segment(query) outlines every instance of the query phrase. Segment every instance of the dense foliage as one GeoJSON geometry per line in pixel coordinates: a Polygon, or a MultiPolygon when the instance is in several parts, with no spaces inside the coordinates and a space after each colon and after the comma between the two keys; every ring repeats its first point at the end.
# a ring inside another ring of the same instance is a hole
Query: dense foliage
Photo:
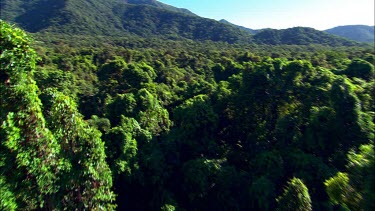
{"type": "Polygon", "coordinates": [[[356,43],[352,41],[343,39],[343,38],[330,35],[330,34],[319,31],[312,28],[300,27],[296,27],[292,28],[280,30],[270,29],[265,29],[258,32],[254,37],[254,38],[258,43],[274,45],[287,44],[305,45],[312,44],[320,44],[332,46],[349,46],[356,45],[356,43]]]}
{"type": "Polygon", "coordinates": [[[144,1],[138,0],[134,1],[114,0],[109,1],[105,0],[78,0],[74,1],[58,0],[53,1],[39,0],[24,1],[22,0],[5,0],[1,2],[2,11],[1,16],[2,19],[16,23],[21,27],[30,32],[48,32],[69,34],[92,35],[121,36],[124,34],[131,35],[136,35],[149,38],[150,36],[163,38],[223,41],[232,43],[237,42],[248,42],[250,39],[250,34],[237,28],[217,21],[196,16],[182,9],[178,9],[155,1],[144,1]]]}
{"type": "Polygon", "coordinates": [[[44,92],[51,100],[42,105],[39,96],[39,90],[33,78],[36,65],[36,53],[29,45],[30,39],[21,29],[14,29],[1,20],[1,43],[0,47],[1,81],[0,87],[1,99],[1,122],[0,133],[1,137],[0,154],[1,209],[8,210],[24,209],[31,210],[42,208],[50,210],[55,209],[112,209],[116,206],[111,204],[114,198],[112,190],[112,179],[111,172],[105,160],[104,144],[100,137],[100,133],[97,129],[91,128],[78,112],[76,104],[67,96],[53,90],[44,92]],[[51,107],[46,106],[51,103],[51,107]]]}
{"type": "Polygon", "coordinates": [[[135,37],[108,40],[98,37],[95,41],[78,37],[51,36],[49,41],[37,34],[39,40],[46,40],[33,46],[39,55],[39,60],[24,33],[1,21],[1,125],[0,184],[2,209],[102,209],[113,209],[116,203],[118,210],[325,210],[339,209],[370,210],[374,207],[373,143],[375,131],[375,98],[374,50],[365,46],[333,48],[317,45],[297,46],[235,45],[209,42],[205,43],[139,39],[135,37]]]}
{"type": "Polygon", "coordinates": [[[255,31],[231,24],[197,16],[186,10],[167,5],[154,0],[56,0],[52,1],[44,0],[3,0],[0,2],[1,10],[0,18],[16,24],[27,31],[35,33],[37,32],[68,35],[101,36],[121,37],[126,36],[132,36],[146,38],[178,40],[210,41],[243,44],[258,44],[277,45],[281,44],[294,45],[301,45],[318,44],[330,46],[351,46],[358,45],[358,43],[320,31],[309,28],[299,27],[283,30],[274,30],[270,29],[257,31],[256,35],[252,36],[255,31]]]}

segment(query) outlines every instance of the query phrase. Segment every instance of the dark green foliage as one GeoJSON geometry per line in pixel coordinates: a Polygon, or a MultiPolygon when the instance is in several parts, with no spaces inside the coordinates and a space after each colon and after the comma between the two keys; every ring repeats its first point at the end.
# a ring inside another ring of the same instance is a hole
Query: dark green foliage
{"type": "Polygon", "coordinates": [[[369,81],[374,79],[375,77],[375,72],[373,64],[370,63],[366,61],[358,59],[354,59],[356,60],[352,60],[351,64],[349,65],[345,71],[345,74],[349,77],[355,77],[363,79],[369,81]]]}
{"type": "Polygon", "coordinates": [[[109,159],[113,163],[112,170],[117,176],[122,173],[129,177],[132,173],[137,167],[135,158],[137,154],[137,141],[134,139],[139,137],[139,133],[141,132],[141,128],[138,123],[135,119],[122,116],[121,123],[118,127],[114,127],[107,133],[105,137],[107,150],[106,153],[109,159]]]}
{"type": "Polygon", "coordinates": [[[182,187],[187,194],[187,196],[191,204],[198,204],[200,200],[206,197],[209,191],[213,188],[216,175],[219,171],[221,167],[219,162],[214,160],[196,159],[197,160],[192,160],[185,163],[182,169],[184,181],[183,182],[184,186],[182,187]]]}
{"type": "Polygon", "coordinates": [[[258,33],[254,35],[254,40],[258,43],[272,45],[276,45],[285,44],[290,45],[294,44],[296,45],[319,44],[333,46],[352,46],[357,44],[352,41],[347,40],[343,38],[333,36],[327,33],[323,32],[311,28],[297,27],[293,28],[281,30],[267,29],[259,31],[258,33]]]}
{"type": "Polygon", "coordinates": [[[256,30],[248,28],[241,26],[236,25],[226,20],[222,19],[221,21],[220,19],[220,22],[225,23],[230,25],[235,26],[244,30],[247,31],[252,34],[256,34],[258,30],[256,30]]]}
{"type": "Polygon", "coordinates": [[[250,39],[250,34],[235,27],[220,23],[216,21],[195,16],[189,16],[167,11],[161,11],[151,7],[129,5],[128,7],[124,7],[123,11],[116,12],[121,15],[123,26],[129,31],[140,36],[144,37],[156,35],[171,39],[175,39],[186,38],[196,40],[204,40],[221,41],[230,43],[243,42],[248,42],[250,39]]]}
{"type": "MultiPolygon", "coordinates": [[[[2,8],[1,19],[17,24],[28,31],[42,33],[46,40],[50,39],[51,33],[58,36],[75,35],[84,35],[86,40],[88,35],[103,38],[103,36],[109,36],[104,39],[118,39],[124,36],[147,38],[146,43],[151,38],[174,40],[194,41],[209,41],[245,44],[254,43],[258,44],[277,45],[283,44],[290,45],[299,45],[318,44],[330,46],[354,46],[360,44],[331,34],[309,28],[298,27],[282,30],[265,29],[258,31],[253,37],[254,31],[225,22],[200,17],[185,9],[181,9],[155,1],[148,1],[136,0],[132,1],[118,0],[107,1],[103,0],[77,0],[73,1],[57,0],[53,1],[41,0],[22,1],[18,0],[4,0],[1,4],[2,8]]],[[[130,41],[131,45],[137,44],[130,41]]],[[[122,42],[130,42],[126,40],[122,42]]]]}
{"type": "Polygon", "coordinates": [[[70,1],[60,0],[51,2],[46,0],[20,1],[5,0],[2,4],[2,19],[16,23],[29,32],[48,32],[68,34],[116,36],[125,34],[130,35],[138,35],[145,38],[152,36],[156,36],[171,39],[184,39],[221,41],[230,43],[241,42],[248,42],[250,39],[250,34],[245,31],[229,25],[221,23],[217,21],[199,17],[186,10],[180,9],[155,1],[130,1],[129,4],[125,1],[117,0],[110,1],[100,0],[80,0],[70,1]]]}
{"type": "Polygon", "coordinates": [[[191,15],[195,16],[195,14],[188,10],[183,8],[177,8],[170,5],[165,4],[161,2],[154,0],[125,0],[127,3],[132,4],[141,4],[148,5],[163,9],[174,12],[181,13],[189,15],[191,15]]]}
{"type": "Polygon", "coordinates": [[[4,0],[2,9],[5,13],[1,15],[2,19],[16,23],[26,30],[31,32],[50,31],[57,31],[61,33],[73,33],[84,34],[88,33],[113,35],[117,34],[123,30],[119,20],[113,16],[112,8],[121,1],[116,0],[112,1],[94,0],[80,1],[62,0],[52,1],[42,0],[20,1],[4,0]]]}
{"type": "Polygon", "coordinates": [[[275,198],[275,183],[267,178],[266,176],[263,176],[259,178],[255,178],[250,187],[250,193],[252,198],[253,196],[252,203],[252,207],[257,207],[258,209],[265,210],[269,210],[273,207],[273,203],[272,202],[275,198]]]}

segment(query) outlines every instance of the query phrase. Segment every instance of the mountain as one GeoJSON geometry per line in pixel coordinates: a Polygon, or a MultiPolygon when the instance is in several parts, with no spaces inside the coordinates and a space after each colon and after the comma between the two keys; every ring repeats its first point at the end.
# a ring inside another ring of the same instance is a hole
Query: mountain
{"type": "Polygon", "coordinates": [[[296,27],[292,28],[280,30],[272,29],[265,29],[260,31],[253,36],[254,41],[260,44],[277,45],[301,45],[318,44],[332,46],[350,46],[357,45],[357,43],[346,39],[317,30],[312,28],[302,27],[296,27]]]}
{"type": "Polygon", "coordinates": [[[202,17],[186,15],[169,11],[161,11],[152,7],[147,7],[139,5],[129,5],[129,6],[116,10],[116,14],[123,17],[121,19],[125,30],[141,36],[147,36],[156,35],[173,39],[177,39],[180,37],[196,40],[201,40],[224,41],[230,43],[249,42],[251,38],[251,34],[236,27],[221,23],[211,19],[202,18],[202,17]]]}
{"type": "Polygon", "coordinates": [[[245,44],[252,43],[277,45],[281,44],[292,45],[297,45],[320,44],[332,46],[351,45],[356,45],[355,41],[350,41],[327,33],[308,28],[299,27],[283,30],[274,30],[270,29],[257,31],[243,27],[235,25],[224,20],[218,21],[197,16],[188,10],[174,7],[154,0],[36,0],[3,0],[0,2],[1,12],[1,19],[15,24],[29,32],[43,34],[50,33],[55,34],[74,35],[120,37],[127,36],[136,36],[144,38],[157,38],[177,40],[181,40],[188,39],[196,41],[203,41],[207,40],[217,42],[238,43],[245,44]]]}
{"type": "Polygon", "coordinates": [[[41,32],[88,35],[120,36],[126,34],[136,35],[147,38],[151,36],[157,36],[170,39],[182,39],[221,41],[231,43],[249,42],[251,36],[247,31],[210,19],[203,18],[195,15],[188,10],[176,8],[159,2],[154,0],[56,0],[52,1],[48,0],[1,0],[1,19],[14,23],[29,32],[41,32]]]}
{"type": "Polygon", "coordinates": [[[152,6],[163,9],[168,10],[174,12],[184,13],[184,14],[196,16],[197,15],[188,10],[184,8],[177,8],[167,4],[165,4],[161,2],[154,0],[123,0],[127,3],[130,4],[147,5],[152,6]]]}
{"type": "Polygon", "coordinates": [[[221,19],[219,22],[231,25],[237,27],[246,31],[247,31],[252,34],[256,34],[258,30],[256,30],[248,28],[234,24],[224,19],[221,19]]]}
{"type": "Polygon", "coordinates": [[[339,36],[356,41],[361,42],[374,43],[374,32],[375,26],[357,25],[347,25],[345,26],[340,26],[325,30],[328,33],[339,36]]]}

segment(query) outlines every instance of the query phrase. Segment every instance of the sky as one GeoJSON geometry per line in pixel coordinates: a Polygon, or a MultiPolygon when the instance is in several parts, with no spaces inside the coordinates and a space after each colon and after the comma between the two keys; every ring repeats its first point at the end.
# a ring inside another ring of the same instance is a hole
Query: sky
{"type": "Polygon", "coordinates": [[[159,0],[160,2],[181,8],[185,8],[200,16],[217,20],[224,19],[235,24],[247,27],[253,29],[271,28],[278,29],[282,29],[299,26],[310,27],[320,30],[324,30],[338,26],[347,25],[375,25],[375,5],[374,0],[159,0]]]}

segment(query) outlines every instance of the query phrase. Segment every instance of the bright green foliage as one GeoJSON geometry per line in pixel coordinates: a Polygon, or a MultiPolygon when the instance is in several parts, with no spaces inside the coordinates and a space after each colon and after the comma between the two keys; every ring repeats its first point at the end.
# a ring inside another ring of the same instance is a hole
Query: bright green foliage
{"type": "Polygon", "coordinates": [[[359,153],[352,151],[348,153],[348,158],[347,173],[338,172],[337,175],[325,181],[326,189],[332,203],[341,205],[344,208],[351,210],[371,210],[375,208],[374,197],[375,197],[374,184],[375,172],[374,174],[375,161],[374,144],[360,146],[359,153]]]}
{"type": "Polygon", "coordinates": [[[12,208],[31,209],[35,209],[39,207],[54,207],[53,197],[58,191],[57,181],[58,179],[57,175],[66,168],[64,161],[60,156],[60,147],[57,141],[46,127],[44,118],[41,109],[41,103],[37,95],[38,89],[32,77],[36,62],[36,56],[35,52],[29,45],[30,40],[26,34],[19,29],[15,29],[1,20],[1,44],[0,69],[1,80],[0,84],[1,102],[1,112],[0,116],[1,126],[0,132],[1,142],[0,149],[1,164],[0,162],[1,173],[0,177],[8,195],[6,201],[1,204],[11,204],[12,208]],[[16,205],[14,202],[14,198],[10,197],[12,194],[16,197],[16,205]]]}
{"type": "Polygon", "coordinates": [[[278,210],[285,211],[311,211],[312,209],[310,196],[307,188],[301,180],[297,178],[292,178],[288,183],[284,190],[283,194],[279,197],[277,198],[278,206],[278,210]]]}
{"type": "Polygon", "coordinates": [[[4,193],[1,197],[3,205],[10,209],[22,209],[31,210],[40,208],[48,210],[59,209],[113,209],[112,201],[114,196],[111,190],[112,182],[111,172],[105,162],[104,145],[100,138],[101,134],[98,130],[89,127],[78,112],[75,104],[70,98],[56,92],[52,97],[52,104],[46,124],[41,108],[41,103],[37,94],[38,89],[33,78],[33,71],[35,70],[36,54],[29,46],[29,39],[23,31],[15,29],[1,21],[1,72],[2,80],[0,84],[1,97],[1,143],[0,147],[1,189],[4,189],[4,193]]]}
{"type": "Polygon", "coordinates": [[[360,101],[354,92],[355,86],[347,80],[342,78],[339,78],[333,82],[331,91],[332,107],[335,111],[336,115],[336,123],[332,128],[335,132],[337,136],[341,143],[340,144],[343,148],[345,152],[350,149],[354,141],[359,144],[363,144],[367,143],[371,140],[374,140],[375,134],[375,125],[370,119],[367,113],[362,112],[361,107],[360,101]]]}
{"type": "Polygon", "coordinates": [[[176,207],[172,205],[168,204],[166,204],[160,209],[163,211],[175,211],[176,209],[176,207]]]}
{"type": "Polygon", "coordinates": [[[55,93],[52,99],[53,103],[50,112],[49,125],[54,135],[61,145],[61,151],[62,155],[69,165],[68,172],[61,175],[61,181],[59,193],[64,200],[61,203],[60,207],[86,209],[92,210],[95,209],[113,209],[114,207],[111,203],[115,196],[111,190],[112,184],[112,177],[111,172],[105,160],[106,157],[104,148],[104,144],[101,138],[101,133],[96,129],[89,127],[88,123],[84,120],[77,110],[76,105],[69,97],[59,93],[55,93]],[[75,199],[73,202],[71,199],[75,199]]]}
{"type": "Polygon", "coordinates": [[[135,118],[142,128],[149,131],[155,135],[157,135],[164,131],[168,131],[171,125],[171,121],[169,119],[169,115],[168,111],[161,106],[157,98],[146,89],[139,89],[135,96],[133,93],[119,94],[113,98],[109,96],[106,100],[106,117],[112,120],[112,124],[116,125],[120,123],[121,115],[129,117],[135,118]]]}
{"type": "Polygon", "coordinates": [[[325,184],[327,188],[327,192],[329,196],[332,203],[335,204],[341,204],[345,209],[349,209],[347,205],[351,203],[352,202],[356,203],[360,200],[359,195],[354,192],[350,190],[354,189],[349,185],[349,178],[347,174],[346,173],[338,172],[337,175],[331,178],[325,182],[325,184]]]}
{"type": "MultiPolygon", "coordinates": [[[[8,26],[2,28],[2,50],[0,77],[1,99],[0,159],[1,209],[112,209],[115,202],[121,210],[274,210],[280,205],[284,209],[300,209],[330,210],[340,207],[374,210],[374,200],[371,146],[350,153],[350,167],[345,170],[347,152],[374,140],[375,82],[372,77],[374,53],[372,47],[360,46],[334,48],[320,45],[297,46],[293,45],[233,45],[215,42],[198,42],[178,38],[182,32],[184,37],[207,38],[236,42],[241,35],[232,36],[232,30],[213,34],[208,33],[210,27],[219,29],[218,25],[208,27],[196,17],[192,19],[167,12],[155,13],[155,8],[131,5],[124,8],[121,1],[89,0],[59,1],[54,9],[70,15],[60,20],[52,18],[33,26],[51,30],[56,24],[64,26],[58,29],[73,32],[82,26],[88,26],[81,34],[92,31],[115,34],[99,21],[114,22],[120,32],[123,26],[130,30],[139,29],[136,33],[163,33],[163,39],[148,36],[144,39],[133,35],[116,37],[85,35],[34,34],[40,42],[36,42],[36,50],[42,57],[37,63],[32,49],[25,45],[9,42],[8,35],[19,43],[24,43],[16,31],[5,32],[8,26]],[[349,179],[333,179],[331,184],[342,184],[342,188],[333,189],[337,195],[341,191],[352,199],[346,204],[332,204],[323,183],[339,170],[349,179]],[[300,178],[308,185],[309,191],[297,178],[290,181],[277,202],[274,197],[283,192],[283,184],[293,176],[300,178]],[[104,14],[116,13],[120,19],[109,20],[104,14]],[[77,26],[77,22],[98,23],[94,28],[88,24],[77,26]],[[92,12],[76,11],[77,6],[92,12]],[[70,23],[63,22],[69,19],[78,21],[70,23]],[[2,51],[9,44],[11,50],[2,51]],[[113,2],[119,3],[112,11],[113,2]],[[184,25],[174,25],[184,20],[184,25]],[[196,28],[188,27],[203,23],[196,28]],[[97,9],[104,13],[93,13],[97,9]]],[[[296,28],[290,30],[266,32],[255,38],[259,41],[264,35],[271,42],[279,39],[280,43],[299,44],[324,41],[328,45],[341,45],[343,40],[333,40],[327,35],[323,40],[315,30],[296,28]]],[[[43,2],[44,8],[50,8],[52,4],[37,0],[30,0],[24,13],[31,17],[38,17],[38,10],[28,10],[37,6],[36,2],[43,2]]],[[[14,0],[0,4],[16,8],[25,1],[14,0]]],[[[141,1],[154,5],[154,0],[141,1]]],[[[57,12],[49,11],[40,16],[57,12]]]]}
{"type": "Polygon", "coordinates": [[[161,106],[157,98],[153,95],[146,89],[140,89],[137,94],[136,97],[138,108],[137,107],[138,113],[136,116],[137,121],[140,123],[141,127],[155,135],[158,135],[163,132],[168,131],[171,125],[171,121],[170,120],[168,111],[161,106]]]}
{"type": "MultiPolygon", "coordinates": [[[[17,209],[18,206],[16,200],[17,200],[13,190],[12,190],[6,182],[4,177],[2,175],[0,178],[0,203],[0,209],[3,210],[8,210],[12,211],[17,209]]],[[[0,165],[3,166],[3,164],[0,165]]]]}
{"type": "Polygon", "coordinates": [[[120,123],[121,121],[121,115],[128,116],[134,116],[135,110],[137,106],[137,102],[133,93],[127,93],[125,94],[118,94],[114,97],[107,97],[105,101],[105,116],[109,119],[110,119],[112,125],[116,125],[120,123]]]}

